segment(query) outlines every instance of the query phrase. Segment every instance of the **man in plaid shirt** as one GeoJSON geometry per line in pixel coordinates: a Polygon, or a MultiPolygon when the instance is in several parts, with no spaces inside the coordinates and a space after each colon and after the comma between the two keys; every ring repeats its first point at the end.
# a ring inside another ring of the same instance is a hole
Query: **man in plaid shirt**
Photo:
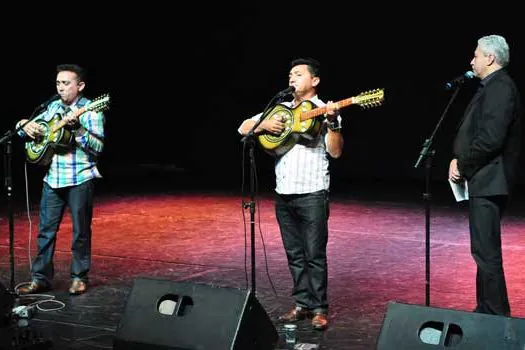
{"type": "MultiPolygon", "coordinates": [[[[18,294],[33,294],[49,290],[54,273],[53,257],[56,241],[56,235],[63,217],[65,207],[69,205],[73,229],[71,274],[72,282],[69,293],[74,295],[84,293],[87,289],[88,278],[91,262],[91,228],[95,179],[102,178],[96,164],[104,145],[104,116],[102,112],[87,111],[77,116],[73,115],[75,111],[92,102],[81,94],[85,88],[85,73],[82,67],[74,64],[65,64],[57,66],[56,86],[60,99],[52,102],[47,106],[44,112],[20,129],[19,134],[23,138],[34,139],[42,135],[44,129],[37,121],[42,120],[49,121],[59,113],[66,123],[65,127],[72,132],[72,142],[68,147],[57,149],[53,155],[44,179],[40,208],[39,232],[37,241],[38,251],[31,268],[32,282],[18,289],[18,294]]],[[[16,125],[19,126],[25,123],[24,118],[16,125]]]]}

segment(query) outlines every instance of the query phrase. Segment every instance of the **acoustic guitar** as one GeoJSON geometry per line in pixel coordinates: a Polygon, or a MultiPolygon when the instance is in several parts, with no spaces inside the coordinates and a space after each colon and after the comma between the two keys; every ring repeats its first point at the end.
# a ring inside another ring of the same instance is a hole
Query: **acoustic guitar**
{"type": "Polygon", "coordinates": [[[47,121],[37,118],[34,121],[44,128],[43,135],[35,139],[26,142],[26,160],[30,163],[44,166],[50,164],[51,160],[57,149],[70,147],[73,138],[73,134],[69,129],[65,128],[66,123],[62,118],[72,115],[76,118],[89,111],[98,112],[103,111],[109,108],[110,98],[109,94],[104,94],[78,109],[70,112],[64,115],[57,113],[51,120],[47,121]]]}
{"type": "MultiPolygon", "coordinates": [[[[287,152],[302,138],[309,140],[314,139],[318,135],[324,118],[315,118],[327,112],[326,106],[318,107],[310,101],[304,101],[294,108],[290,108],[282,104],[277,104],[265,114],[262,118],[266,120],[272,118],[282,120],[285,124],[285,128],[282,133],[278,135],[266,132],[258,135],[257,137],[259,145],[268,153],[273,156],[279,156],[283,155],[287,152]]],[[[364,109],[379,106],[384,102],[384,89],[376,89],[369,91],[363,92],[356,96],[345,99],[336,102],[338,110],[339,109],[352,105],[358,105],[364,109]]]]}

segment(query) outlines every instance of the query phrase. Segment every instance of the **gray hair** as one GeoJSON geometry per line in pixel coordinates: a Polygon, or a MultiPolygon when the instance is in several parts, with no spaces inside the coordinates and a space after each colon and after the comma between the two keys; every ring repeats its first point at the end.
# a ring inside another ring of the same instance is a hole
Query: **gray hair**
{"type": "Polygon", "coordinates": [[[504,37],[497,35],[491,35],[482,37],[478,41],[478,45],[481,51],[486,55],[494,55],[496,61],[500,66],[504,67],[508,65],[510,58],[509,47],[504,37]]]}

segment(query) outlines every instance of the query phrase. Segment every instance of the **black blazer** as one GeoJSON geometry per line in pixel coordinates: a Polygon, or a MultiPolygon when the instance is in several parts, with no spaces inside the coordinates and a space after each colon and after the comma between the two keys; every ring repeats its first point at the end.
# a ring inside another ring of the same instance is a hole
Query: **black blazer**
{"type": "Polygon", "coordinates": [[[480,88],[466,109],[454,142],[454,156],[457,160],[459,173],[466,178],[468,182],[470,196],[508,195],[515,180],[517,171],[521,145],[521,120],[522,108],[519,92],[512,79],[503,68],[482,79],[480,88]]]}

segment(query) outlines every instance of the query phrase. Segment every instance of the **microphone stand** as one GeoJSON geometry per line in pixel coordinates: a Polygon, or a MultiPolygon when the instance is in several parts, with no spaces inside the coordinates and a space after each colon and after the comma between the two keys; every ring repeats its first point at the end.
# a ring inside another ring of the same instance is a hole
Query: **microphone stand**
{"type": "Polygon", "coordinates": [[[6,190],[8,219],[9,225],[9,243],[10,265],[10,291],[14,296],[15,292],[15,272],[14,249],[14,218],[12,198],[12,137],[28,123],[36,118],[38,111],[42,109],[43,105],[41,103],[33,112],[28,120],[13,130],[10,130],[4,133],[4,135],[0,140],[0,145],[4,145],[4,185],[6,190]]]}
{"type": "Polygon", "coordinates": [[[12,200],[12,172],[11,168],[12,162],[12,143],[11,139],[14,134],[12,130],[5,133],[3,137],[0,140],[0,144],[5,144],[4,149],[4,186],[6,191],[8,220],[9,224],[9,243],[10,265],[10,283],[11,291],[14,291],[15,282],[14,269],[14,218],[12,200]]]}
{"type": "Polygon", "coordinates": [[[255,217],[256,205],[255,201],[256,179],[256,166],[254,154],[255,142],[255,130],[264,120],[266,115],[271,107],[281,102],[283,98],[287,95],[288,88],[287,90],[280,92],[272,98],[263,111],[260,117],[250,130],[240,141],[249,147],[250,180],[250,201],[243,204],[244,209],[250,209],[250,231],[251,253],[251,285],[250,292],[255,298],[256,294],[256,271],[255,248],[255,217]]]}
{"type": "Polygon", "coordinates": [[[422,161],[425,160],[425,191],[423,194],[423,198],[425,202],[425,258],[425,305],[430,306],[430,203],[431,199],[430,186],[432,161],[436,151],[433,148],[433,143],[435,136],[445,117],[452,103],[457,96],[461,85],[458,84],[447,105],[430,137],[425,140],[420,155],[413,168],[419,168],[422,161]]]}

